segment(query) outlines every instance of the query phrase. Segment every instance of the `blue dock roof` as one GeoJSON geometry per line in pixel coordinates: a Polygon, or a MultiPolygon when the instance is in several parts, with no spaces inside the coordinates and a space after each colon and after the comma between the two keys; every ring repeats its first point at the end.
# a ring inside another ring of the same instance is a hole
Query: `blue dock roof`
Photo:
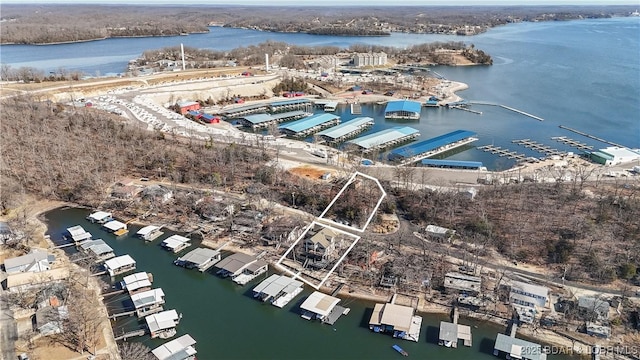
{"type": "Polygon", "coordinates": [[[244,116],[241,118],[253,124],[258,124],[275,120],[270,114],[262,113],[260,114],[256,114],[244,116]]]}
{"type": "Polygon", "coordinates": [[[332,114],[322,113],[324,114],[318,114],[299,120],[285,124],[279,126],[279,129],[284,129],[296,133],[303,132],[314,127],[334,120],[339,119],[339,116],[332,114]]]}
{"type": "Polygon", "coordinates": [[[465,130],[457,130],[452,132],[406,146],[391,151],[389,155],[391,157],[402,157],[407,158],[431,151],[441,147],[464,139],[476,135],[475,133],[465,130]]]}
{"type": "Polygon", "coordinates": [[[396,101],[392,101],[388,102],[385,109],[385,113],[398,112],[402,111],[406,112],[421,113],[421,103],[419,102],[407,100],[398,100],[396,101]]]}
{"type": "Polygon", "coordinates": [[[334,139],[349,135],[351,133],[359,130],[368,123],[372,124],[374,123],[374,119],[370,117],[358,117],[351,120],[330,128],[317,133],[317,135],[321,135],[330,138],[334,139]]]}
{"type": "Polygon", "coordinates": [[[420,132],[418,130],[410,127],[402,126],[398,126],[391,128],[387,129],[357,138],[350,141],[349,142],[357,145],[365,149],[380,145],[409,136],[420,132]]]}
{"type": "Polygon", "coordinates": [[[452,168],[471,168],[475,169],[479,168],[483,166],[483,162],[471,161],[448,160],[430,159],[423,159],[421,163],[427,166],[441,167],[452,168]]]}

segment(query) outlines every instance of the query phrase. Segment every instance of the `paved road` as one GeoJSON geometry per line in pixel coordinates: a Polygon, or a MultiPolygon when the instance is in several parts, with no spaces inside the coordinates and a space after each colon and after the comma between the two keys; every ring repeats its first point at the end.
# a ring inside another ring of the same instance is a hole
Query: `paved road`
{"type": "Polygon", "coordinates": [[[10,309],[4,295],[4,291],[0,290],[0,345],[1,355],[3,360],[13,360],[17,358],[15,351],[15,342],[18,338],[17,324],[13,316],[13,313],[10,309]]]}

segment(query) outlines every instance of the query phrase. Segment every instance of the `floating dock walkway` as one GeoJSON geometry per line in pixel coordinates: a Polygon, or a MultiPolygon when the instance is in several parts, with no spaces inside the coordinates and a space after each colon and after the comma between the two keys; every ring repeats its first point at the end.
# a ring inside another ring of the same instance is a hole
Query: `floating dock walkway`
{"type": "Polygon", "coordinates": [[[471,102],[461,104],[453,103],[448,106],[454,108],[459,108],[460,105],[472,104],[479,105],[495,106],[521,114],[539,121],[544,121],[544,119],[540,117],[531,114],[508,106],[495,103],[478,101],[469,101],[471,102]]]}
{"type": "Polygon", "coordinates": [[[559,136],[555,137],[552,137],[551,139],[565,144],[572,147],[579,149],[577,150],[588,151],[593,150],[594,147],[585,143],[580,142],[572,139],[565,136],[559,136]]]}
{"type": "Polygon", "coordinates": [[[144,329],[140,329],[136,330],[130,331],[114,338],[116,342],[121,340],[125,341],[129,338],[143,336],[147,333],[144,329]]]}
{"type": "Polygon", "coordinates": [[[574,129],[561,125],[559,125],[559,128],[570,131],[575,133],[586,137],[601,142],[614,146],[623,148],[627,148],[625,146],[612,142],[606,140],[586,133],[582,132],[578,130],[574,129]]]}
{"type": "Polygon", "coordinates": [[[550,147],[550,146],[542,144],[532,140],[528,139],[520,139],[518,140],[512,140],[512,144],[513,143],[520,145],[533,150],[537,152],[545,154],[549,156],[564,155],[565,153],[556,149],[550,147]]]}
{"type": "MultiPolygon", "coordinates": [[[[486,152],[490,152],[493,154],[497,154],[501,157],[506,157],[510,159],[523,160],[527,159],[526,155],[515,152],[508,149],[502,148],[498,146],[490,145],[485,145],[476,148],[486,152]]],[[[540,161],[537,158],[536,161],[540,161]]],[[[535,159],[534,157],[530,159],[535,159]]]]}

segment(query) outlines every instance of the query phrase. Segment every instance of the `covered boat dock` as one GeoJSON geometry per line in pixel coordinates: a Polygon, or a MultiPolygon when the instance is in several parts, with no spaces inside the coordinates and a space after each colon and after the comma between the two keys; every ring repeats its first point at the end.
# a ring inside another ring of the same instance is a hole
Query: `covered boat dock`
{"type": "Polygon", "coordinates": [[[390,128],[354,139],[347,142],[348,143],[356,145],[359,149],[365,153],[396,146],[404,142],[410,141],[420,136],[419,130],[410,127],[402,126],[398,126],[396,127],[390,128]]]}
{"type": "Polygon", "coordinates": [[[322,131],[317,134],[319,136],[324,140],[330,143],[340,143],[364,131],[374,124],[374,119],[370,117],[358,117],[341,124],[322,131]]]}
{"type": "Polygon", "coordinates": [[[299,120],[279,126],[279,129],[286,134],[295,137],[303,137],[340,123],[340,117],[333,114],[323,113],[325,114],[318,114],[299,120]]]}
{"type": "Polygon", "coordinates": [[[421,162],[422,165],[428,167],[445,168],[456,169],[479,170],[484,167],[482,162],[472,161],[447,160],[431,159],[423,159],[421,162]]]}
{"type": "Polygon", "coordinates": [[[130,295],[140,292],[150,290],[152,285],[152,280],[148,273],[144,272],[139,272],[124,277],[120,284],[122,289],[125,289],[130,295]]]}
{"type": "Polygon", "coordinates": [[[189,269],[196,268],[201,272],[205,271],[215,264],[221,259],[221,255],[220,251],[206,248],[196,248],[185,255],[181,257],[174,261],[175,265],[181,266],[189,269]]]}
{"type": "Polygon", "coordinates": [[[151,338],[162,337],[172,333],[175,334],[175,330],[174,329],[180,321],[181,315],[178,314],[176,310],[168,310],[153,314],[145,317],[145,321],[149,330],[151,338]]]}
{"type": "Polygon", "coordinates": [[[197,342],[189,335],[187,334],[168,342],[152,350],[151,353],[159,360],[178,360],[194,359],[197,352],[194,346],[197,342]]]}
{"type": "Polygon", "coordinates": [[[176,234],[169,237],[162,241],[161,246],[167,250],[174,252],[172,253],[177,253],[181,251],[190,246],[191,246],[190,239],[186,237],[176,234]]]}
{"type": "Polygon", "coordinates": [[[396,149],[390,152],[388,156],[389,160],[399,162],[406,164],[418,161],[470,143],[474,141],[478,140],[473,132],[465,130],[457,130],[436,137],[396,149]]]}
{"type": "Polygon", "coordinates": [[[303,311],[301,317],[308,320],[318,319],[324,323],[332,325],[336,322],[338,318],[346,312],[346,309],[337,305],[341,300],[332,296],[316,291],[315,291],[299,306],[303,311]]]}
{"type": "Polygon", "coordinates": [[[253,128],[254,129],[265,128],[277,123],[286,122],[297,120],[301,118],[306,117],[311,115],[311,113],[300,110],[296,110],[287,112],[275,114],[269,114],[265,113],[248,115],[243,117],[239,119],[240,123],[244,126],[253,128]]]}
{"type": "Polygon", "coordinates": [[[134,259],[129,255],[122,255],[105,261],[104,267],[111,277],[122,274],[136,269],[136,263],[134,259]]]}
{"type": "Polygon", "coordinates": [[[542,345],[520,339],[510,336],[499,333],[496,338],[493,353],[496,357],[501,353],[505,354],[509,357],[515,359],[538,360],[546,360],[547,355],[543,350],[542,345]]]}
{"type": "Polygon", "coordinates": [[[262,113],[266,112],[268,108],[266,104],[254,104],[252,105],[247,105],[224,110],[221,114],[225,116],[226,118],[231,119],[242,117],[251,114],[262,113]]]}
{"type": "Polygon", "coordinates": [[[397,100],[388,102],[385,109],[385,119],[398,119],[419,120],[422,108],[421,103],[415,101],[405,100],[397,100]]]}
{"type": "Polygon", "coordinates": [[[392,303],[378,303],[375,306],[369,322],[369,328],[376,333],[391,333],[393,337],[418,342],[419,340],[421,325],[422,321],[422,317],[415,315],[415,309],[411,307],[399,305],[392,303]]]}
{"type": "Polygon", "coordinates": [[[161,288],[157,288],[155,289],[149,290],[131,295],[131,301],[133,302],[137,316],[141,318],[151,314],[159,312],[163,310],[162,306],[165,302],[164,298],[165,294],[161,288]]]}
{"type": "Polygon", "coordinates": [[[455,323],[440,321],[439,340],[439,344],[448,347],[457,348],[458,342],[461,338],[463,340],[463,344],[468,347],[472,346],[472,341],[471,330],[470,326],[462,325],[455,323]]]}
{"type": "Polygon", "coordinates": [[[282,308],[290,301],[298,295],[303,289],[303,284],[302,282],[283,275],[273,274],[270,277],[263,281],[253,289],[254,297],[260,298],[263,301],[270,301],[272,305],[282,308]]]}
{"type": "Polygon", "coordinates": [[[298,98],[300,99],[295,99],[279,101],[273,102],[269,104],[269,108],[270,112],[275,113],[286,111],[297,110],[302,110],[306,112],[312,112],[312,104],[310,100],[303,98],[298,98]]]}
{"type": "Polygon", "coordinates": [[[244,285],[259,275],[267,271],[268,269],[268,263],[263,260],[259,259],[255,256],[241,253],[236,253],[217,262],[215,266],[220,269],[217,273],[224,277],[231,277],[233,281],[241,285],[244,285]]]}

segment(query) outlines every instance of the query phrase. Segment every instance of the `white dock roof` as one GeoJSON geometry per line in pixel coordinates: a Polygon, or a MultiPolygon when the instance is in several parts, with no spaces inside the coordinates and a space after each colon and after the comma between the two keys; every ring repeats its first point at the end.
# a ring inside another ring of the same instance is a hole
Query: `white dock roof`
{"type": "Polygon", "coordinates": [[[220,251],[206,248],[196,248],[183,256],[179,258],[179,260],[199,265],[205,264],[219,255],[220,251]]]}
{"type": "Polygon", "coordinates": [[[170,248],[176,248],[186,243],[190,243],[190,239],[183,236],[177,235],[173,235],[163,240],[162,245],[167,247],[170,248]]]}
{"type": "Polygon", "coordinates": [[[253,289],[254,292],[259,293],[263,293],[269,296],[275,296],[282,292],[288,293],[292,293],[296,289],[304,285],[302,282],[283,275],[274,274],[262,282],[253,289]]]}
{"type": "Polygon", "coordinates": [[[234,274],[240,272],[246,268],[251,264],[257,261],[256,257],[251,255],[240,253],[235,253],[225,258],[218,262],[215,266],[219,268],[234,274]]]}
{"type": "Polygon", "coordinates": [[[408,332],[412,323],[414,312],[414,308],[395,304],[388,303],[384,304],[376,304],[370,320],[370,324],[383,325],[392,325],[395,331],[396,330],[408,332]]]}
{"type": "Polygon", "coordinates": [[[86,251],[90,251],[99,256],[105,254],[113,252],[113,249],[101,239],[97,239],[95,240],[91,240],[83,242],[80,246],[86,251]]]}
{"type": "Polygon", "coordinates": [[[151,286],[151,281],[150,281],[148,273],[144,272],[139,272],[123,277],[124,288],[130,292],[142,288],[151,286]]]}
{"type": "Polygon", "coordinates": [[[168,310],[153,314],[145,317],[145,320],[150,331],[153,332],[161,330],[170,329],[175,327],[176,323],[179,319],[179,316],[176,310],[168,310]]]}
{"type": "Polygon", "coordinates": [[[108,212],[101,211],[97,211],[97,212],[90,214],[89,217],[90,218],[96,221],[101,221],[107,218],[112,216],[112,214],[108,212]]]}
{"type": "Polygon", "coordinates": [[[109,230],[113,232],[114,232],[121,229],[126,229],[126,224],[116,220],[112,220],[104,224],[103,226],[109,230]]]}
{"type": "Polygon", "coordinates": [[[136,233],[139,236],[145,236],[149,234],[154,231],[158,230],[160,227],[154,225],[150,225],[142,228],[136,233]]]}
{"type": "Polygon", "coordinates": [[[135,308],[138,309],[145,306],[156,304],[162,302],[163,298],[165,295],[161,288],[154,289],[131,295],[131,299],[133,303],[135,308]]]}
{"type": "Polygon", "coordinates": [[[82,235],[87,232],[86,231],[82,226],[78,225],[74,226],[69,228],[67,228],[67,232],[73,237],[81,235],[82,235]]]}
{"type": "Polygon", "coordinates": [[[300,305],[301,309],[309,311],[318,314],[322,316],[327,316],[331,311],[341,300],[332,296],[316,291],[315,291],[300,305]]]}
{"type": "Polygon", "coordinates": [[[104,266],[108,269],[114,270],[123,267],[136,264],[135,260],[129,255],[122,255],[105,261],[104,266]]]}
{"type": "Polygon", "coordinates": [[[159,360],[183,360],[198,353],[193,346],[197,342],[189,335],[187,334],[168,342],[152,350],[152,354],[159,360]]]}

